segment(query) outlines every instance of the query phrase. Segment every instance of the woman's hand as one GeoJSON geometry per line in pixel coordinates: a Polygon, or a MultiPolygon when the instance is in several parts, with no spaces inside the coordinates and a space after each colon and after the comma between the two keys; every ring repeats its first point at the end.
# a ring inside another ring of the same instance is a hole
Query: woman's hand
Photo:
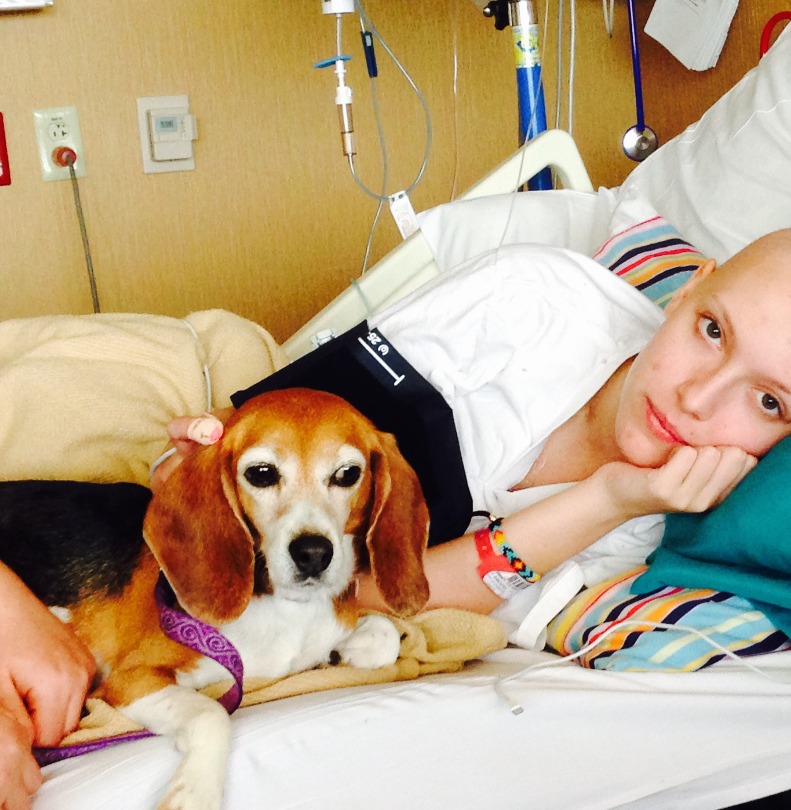
{"type": "Polygon", "coordinates": [[[664,466],[657,468],[640,468],[620,461],[604,465],[595,475],[601,476],[606,490],[628,517],[663,512],[702,512],[720,503],[756,464],[757,459],[739,448],[730,446],[716,447],[711,446],[695,448],[690,446],[682,446],[675,451],[664,466]]]}

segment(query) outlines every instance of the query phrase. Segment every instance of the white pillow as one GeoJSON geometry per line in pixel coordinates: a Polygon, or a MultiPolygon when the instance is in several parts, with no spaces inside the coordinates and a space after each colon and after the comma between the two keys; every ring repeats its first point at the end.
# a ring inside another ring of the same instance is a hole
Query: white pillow
{"type": "Polygon", "coordinates": [[[597,194],[567,190],[536,191],[502,194],[457,201],[438,206],[418,215],[421,231],[428,242],[440,271],[444,271],[504,245],[530,243],[569,248],[589,256],[593,254],[608,235],[610,219],[616,201],[611,191],[603,189],[597,194]]]}
{"type": "Polygon", "coordinates": [[[791,26],[788,26],[756,67],[751,70],[696,122],[633,170],[619,191],[621,195],[639,191],[703,253],[721,262],[761,235],[791,225],[791,26]]]}

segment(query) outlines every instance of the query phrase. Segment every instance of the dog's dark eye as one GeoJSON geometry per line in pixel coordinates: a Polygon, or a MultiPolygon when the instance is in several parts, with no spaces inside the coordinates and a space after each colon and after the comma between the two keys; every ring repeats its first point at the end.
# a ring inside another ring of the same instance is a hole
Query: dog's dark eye
{"type": "Polygon", "coordinates": [[[277,468],[271,465],[263,464],[258,464],[249,467],[245,470],[244,475],[245,479],[253,486],[259,488],[265,488],[274,486],[279,483],[281,477],[277,468]]]}
{"type": "Polygon", "coordinates": [[[332,476],[330,480],[331,485],[347,488],[353,486],[360,478],[362,471],[360,467],[356,465],[345,465],[336,471],[332,476]]]}

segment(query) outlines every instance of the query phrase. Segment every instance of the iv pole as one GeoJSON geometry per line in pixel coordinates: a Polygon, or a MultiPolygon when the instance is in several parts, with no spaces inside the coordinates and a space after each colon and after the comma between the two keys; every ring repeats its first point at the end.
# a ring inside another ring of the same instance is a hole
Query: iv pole
{"type": "MultiPolygon", "coordinates": [[[[542,80],[539,41],[539,31],[532,0],[493,0],[482,10],[485,16],[494,17],[496,30],[501,30],[510,24],[513,35],[519,115],[519,146],[547,129],[547,124],[542,80]]],[[[547,167],[528,181],[528,189],[533,190],[547,190],[552,188],[551,172],[547,167]]]]}

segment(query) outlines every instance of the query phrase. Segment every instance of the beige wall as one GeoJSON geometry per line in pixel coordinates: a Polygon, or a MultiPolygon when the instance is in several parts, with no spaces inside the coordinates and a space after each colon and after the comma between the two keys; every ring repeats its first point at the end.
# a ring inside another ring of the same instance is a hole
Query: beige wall
{"type": "MultiPolygon", "coordinates": [[[[46,11],[0,15],[0,73],[5,77],[0,102],[5,119],[13,184],[0,189],[0,318],[91,311],[91,300],[70,183],[41,181],[33,133],[32,110],[64,105],[78,108],[88,175],[80,184],[102,309],[181,315],[197,309],[223,306],[261,323],[281,341],[358,275],[376,205],[355,186],[340,150],[332,72],[313,70],[313,62],[334,52],[334,23],[320,13],[319,1],[217,0],[58,0],[46,11]],[[153,175],[142,173],[135,99],[140,96],[187,93],[199,126],[195,172],[153,175]]],[[[412,198],[418,210],[449,200],[509,153],[516,145],[516,107],[509,31],[497,32],[469,0],[366,0],[366,9],[426,96],[433,117],[434,141],[428,171],[412,198]]],[[[616,185],[633,165],[620,154],[620,136],[635,120],[625,6],[617,0],[615,38],[604,33],[599,0],[579,0],[575,134],[595,183],[616,185]]],[[[783,2],[753,0],[741,4],[718,68],[700,75],[687,71],[658,45],[643,37],[646,120],[666,141],[694,119],[756,61],[761,25],[783,2]]],[[[421,162],[424,145],[423,113],[404,81],[379,48],[379,96],[390,152],[391,192],[410,184],[421,162]]],[[[346,49],[354,54],[349,79],[354,89],[360,175],[372,186],[379,185],[380,158],[357,30],[350,18],[344,25],[346,49]]],[[[554,122],[554,23],[545,37],[549,118],[554,122]]],[[[372,259],[377,259],[399,241],[388,214],[377,230],[372,259]]],[[[638,0],[639,15],[644,21],[653,3],[638,0]]]]}

